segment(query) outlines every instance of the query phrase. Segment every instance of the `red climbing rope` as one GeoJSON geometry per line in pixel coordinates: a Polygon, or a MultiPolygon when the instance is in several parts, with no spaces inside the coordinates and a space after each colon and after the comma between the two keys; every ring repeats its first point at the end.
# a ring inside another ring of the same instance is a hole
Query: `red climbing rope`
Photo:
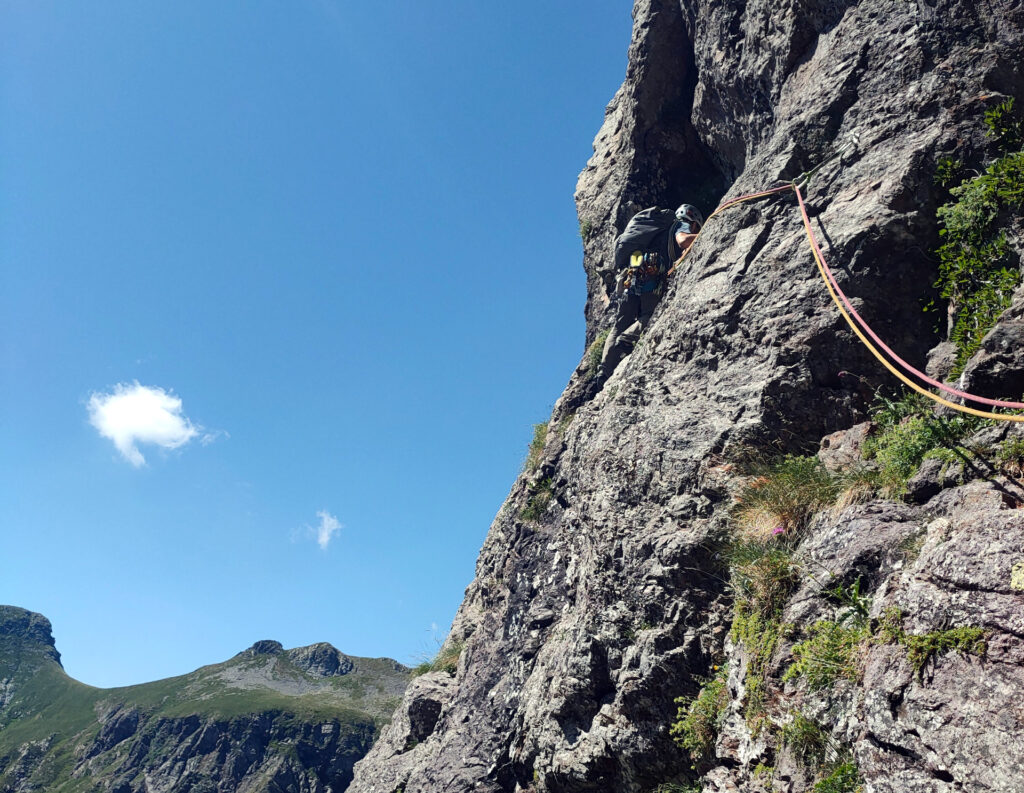
{"type": "MultiPolygon", "coordinates": [[[[963,399],[999,408],[1024,409],[1024,403],[980,397],[957,389],[937,381],[914,367],[903,359],[881,340],[854,308],[839,286],[824,257],[813,231],[802,193],[795,181],[776,188],[744,195],[725,201],[709,215],[708,220],[726,209],[751,200],[790,190],[795,191],[802,216],[806,234],[817,266],[828,290],[837,307],[861,341],[889,371],[914,390],[939,403],[958,411],[987,418],[1008,421],[1024,422],[1024,416],[1018,416],[981,411],[945,400],[918,385],[896,369],[872,344],[864,335],[865,332],[905,371],[919,378],[925,383],[963,399]]],[[[693,249],[693,245],[671,268],[669,275],[680,265],[688,252],[693,249]]],[[[698,239],[707,224],[697,234],[698,239]]]]}

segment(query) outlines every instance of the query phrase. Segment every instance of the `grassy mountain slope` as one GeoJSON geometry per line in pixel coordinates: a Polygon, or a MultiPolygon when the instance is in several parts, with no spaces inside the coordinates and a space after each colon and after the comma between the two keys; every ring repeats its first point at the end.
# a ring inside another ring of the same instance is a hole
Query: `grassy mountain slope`
{"type": "Polygon", "coordinates": [[[63,671],[45,618],[14,607],[0,607],[0,791],[45,790],[61,791],[210,790],[276,789],[315,790],[347,784],[353,763],[367,751],[379,726],[393,710],[406,685],[409,670],[391,659],[350,658],[325,643],[286,651],[277,642],[263,641],[225,662],[203,667],[189,674],[145,684],[113,689],[94,688],[72,679],[63,671]]]}

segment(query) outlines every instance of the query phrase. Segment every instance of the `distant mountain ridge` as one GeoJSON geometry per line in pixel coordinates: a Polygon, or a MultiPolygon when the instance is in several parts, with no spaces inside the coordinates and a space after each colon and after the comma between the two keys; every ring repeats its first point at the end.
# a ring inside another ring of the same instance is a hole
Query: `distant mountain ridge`
{"type": "Polygon", "coordinates": [[[136,793],[158,791],[170,793],[283,790],[310,793],[344,790],[352,778],[352,765],[365,754],[404,692],[411,671],[392,659],[351,657],[325,642],[288,650],[274,640],[260,640],[225,662],[203,667],[186,675],[129,687],[100,689],[73,680],[63,670],[47,617],[15,606],[0,606],[0,793],[22,793],[28,791],[136,793]]]}

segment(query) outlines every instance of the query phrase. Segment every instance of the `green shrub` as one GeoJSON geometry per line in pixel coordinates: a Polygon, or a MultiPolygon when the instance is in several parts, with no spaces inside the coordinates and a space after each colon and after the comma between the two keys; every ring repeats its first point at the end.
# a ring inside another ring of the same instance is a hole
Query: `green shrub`
{"type": "Polygon", "coordinates": [[[882,491],[889,496],[895,497],[903,495],[906,491],[906,485],[917,471],[927,452],[933,449],[937,441],[932,431],[932,424],[928,418],[918,416],[911,418],[874,438],[866,446],[865,451],[872,459],[876,460],[880,468],[878,478],[882,491]]]}
{"type": "Polygon", "coordinates": [[[938,159],[934,180],[938,187],[947,188],[962,181],[963,173],[963,165],[962,161],[949,157],[938,159]]]}
{"type": "Polygon", "coordinates": [[[800,678],[806,681],[807,688],[812,691],[827,689],[840,680],[857,681],[860,676],[859,662],[864,641],[869,637],[870,633],[866,625],[850,628],[833,621],[820,621],[811,626],[808,639],[793,646],[791,652],[796,661],[789,667],[783,676],[784,681],[800,678]]]}
{"type": "Polygon", "coordinates": [[[1017,117],[1014,111],[1014,99],[1010,97],[984,113],[984,122],[987,128],[986,134],[994,139],[1002,151],[1010,151],[1024,146],[1024,121],[1017,117]]]}
{"type": "Polygon", "coordinates": [[[601,371],[601,365],[604,345],[612,329],[608,328],[598,333],[594,340],[587,350],[586,357],[587,366],[586,375],[588,379],[592,379],[598,376],[601,371]]]}
{"type": "Polygon", "coordinates": [[[526,472],[534,472],[539,466],[546,444],[548,432],[548,423],[539,423],[533,425],[533,436],[528,448],[527,456],[523,467],[526,472]]]}
{"type": "Polygon", "coordinates": [[[851,758],[836,765],[827,775],[817,782],[813,788],[814,793],[858,793],[863,790],[863,782],[857,765],[851,758]]]}
{"type": "Polygon", "coordinates": [[[687,751],[694,763],[700,762],[711,755],[718,733],[729,703],[729,698],[726,681],[727,671],[723,667],[715,677],[707,681],[694,698],[680,697],[674,701],[678,705],[677,720],[670,726],[670,735],[679,747],[687,751]]]}
{"type": "Polygon", "coordinates": [[[530,496],[525,507],[520,513],[521,519],[531,522],[539,520],[546,510],[553,496],[552,480],[548,476],[540,481],[532,483],[529,490],[530,496]]]}
{"type": "MultiPolygon", "coordinates": [[[[953,314],[953,327],[949,337],[957,346],[957,358],[951,374],[957,376],[980,345],[982,339],[1009,305],[1014,291],[1021,279],[1020,270],[1011,265],[1009,244],[1005,231],[1007,216],[1019,214],[1024,200],[1024,151],[1013,151],[1024,145],[1024,123],[1015,117],[1012,98],[986,112],[985,119],[988,134],[995,139],[1004,154],[982,173],[949,190],[953,200],[936,210],[943,242],[937,251],[939,258],[939,276],[935,284],[942,297],[950,301],[953,314]]],[[[947,174],[949,170],[940,164],[938,173],[947,174]]]]}
{"type": "Polygon", "coordinates": [[[593,224],[591,220],[587,219],[581,219],[579,226],[579,236],[585,240],[590,236],[593,230],[593,224]]]}
{"type": "Polygon", "coordinates": [[[798,569],[792,558],[792,552],[788,547],[769,541],[738,541],[727,548],[726,554],[730,569],[730,582],[738,602],[744,604],[745,609],[763,616],[775,616],[780,613],[798,580],[798,569]]]}
{"type": "Polygon", "coordinates": [[[972,626],[964,626],[950,629],[933,631],[925,634],[912,634],[905,632],[902,626],[903,614],[897,607],[891,607],[885,611],[880,619],[877,634],[877,642],[902,645],[907,650],[907,658],[919,679],[923,676],[923,672],[929,661],[947,653],[955,651],[962,654],[983,657],[987,651],[986,633],[983,628],[972,626]]]}
{"type": "Polygon", "coordinates": [[[751,477],[735,496],[734,518],[741,532],[748,537],[761,540],[780,535],[791,539],[803,529],[816,512],[834,503],[840,491],[840,480],[825,468],[816,457],[788,455],[774,462],[754,464],[751,468],[751,477]]]}
{"type": "Polygon", "coordinates": [[[781,729],[781,740],[783,745],[788,748],[795,757],[810,768],[815,769],[824,764],[830,743],[829,737],[818,724],[798,712],[794,712],[790,721],[783,725],[781,729]]]}
{"type": "Polygon", "coordinates": [[[917,392],[906,392],[898,399],[878,396],[870,414],[878,429],[877,433],[864,443],[864,456],[878,463],[877,482],[884,495],[897,498],[906,492],[906,485],[917,471],[925,457],[939,449],[954,450],[962,439],[992,421],[961,414],[950,418],[933,415],[931,402],[917,392]]]}
{"type": "Polygon", "coordinates": [[[997,453],[996,458],[999,468],[1002,472],[1010,476],[1017,477],[1024,476],[1024,437],[1015,437],[1007,440],[1003,443],[997,453]]]}

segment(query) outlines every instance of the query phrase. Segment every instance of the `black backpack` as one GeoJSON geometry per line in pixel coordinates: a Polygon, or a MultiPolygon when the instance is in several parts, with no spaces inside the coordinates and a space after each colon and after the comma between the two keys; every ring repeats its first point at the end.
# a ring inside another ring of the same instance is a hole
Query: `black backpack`
{"type": "Polygon", "coordinates": [[[672,210],[650,207],[639,212],[630,220],[622,234],[616,239],[614,256],[616,273],[629,266],[631,254],[637,251],[644,253],[656,253],[666,259],[666,268],[676,258],[675,241],[671,231],[677,220],[672,210]]]}

